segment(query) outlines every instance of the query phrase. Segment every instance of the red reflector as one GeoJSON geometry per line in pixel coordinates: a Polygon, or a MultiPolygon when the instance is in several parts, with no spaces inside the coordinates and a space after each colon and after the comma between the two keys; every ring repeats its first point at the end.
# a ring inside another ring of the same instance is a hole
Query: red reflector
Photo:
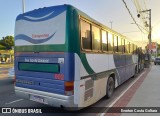
{"type": "Polygon", "coordinates": [[[74,82],[67,82],[63,83],[65,84],[65,91],[72,91],[74,88],[74,82]]]}
{"type": "Polygon", "coordinates": [[[75,88],[73,86],[65,86],[65,91],[71,91],[75,88]]]}
{"type": "Polygon", "coordinates": [[[54,78],[57,80],[64,80],[64,75],[62,74],[54,74],[54,78]]]}
{"type": "Polygon", "coordinates": [[[68,95],[73,95],[74,93],[74,82],[66,82],[64,83],[65,89],[65,94],[68,95]]]}

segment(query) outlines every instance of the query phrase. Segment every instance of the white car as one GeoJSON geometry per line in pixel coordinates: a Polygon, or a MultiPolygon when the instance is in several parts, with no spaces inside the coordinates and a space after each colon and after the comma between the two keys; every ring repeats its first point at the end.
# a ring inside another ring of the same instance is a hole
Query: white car
{"type": "Polygon", "coordinates": [[[14,67],[10,68],[8,71],[8,75],[10,78],[14,78],[15,74],[14,67]]]}

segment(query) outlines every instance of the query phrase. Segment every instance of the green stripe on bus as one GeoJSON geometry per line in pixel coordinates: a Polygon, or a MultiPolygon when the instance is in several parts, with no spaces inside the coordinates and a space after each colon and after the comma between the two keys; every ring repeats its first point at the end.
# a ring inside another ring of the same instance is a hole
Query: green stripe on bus
{"type": "Polygon", "coordinates": [[[85,68],[88,73],[88,74],[92,74],[95,73],[91,67],[90,66],[87,60],[86,56],[87,55],[83,53],[81,54],[81,58],[82,64],[83,64],[85,68]]]}
{"type": "Polygon", "coordinates": [[[59,44],[61,45],[36,45],[22,46],[15,46],[14,50],[15,48],[15,52],[54,52],[54,51],[58,52],[63,51],[61,52],[67,51],[65,45],[63,44],[59,44]]]}
{"type": "Polygon", "coordinates": [[[59,71],[59,65],[57,64],[51,64],[37,63],[38,64],[34,63],[19,63],[19,70],[26,71],[42,72],[54,73],[58,73],[59,71]]]}

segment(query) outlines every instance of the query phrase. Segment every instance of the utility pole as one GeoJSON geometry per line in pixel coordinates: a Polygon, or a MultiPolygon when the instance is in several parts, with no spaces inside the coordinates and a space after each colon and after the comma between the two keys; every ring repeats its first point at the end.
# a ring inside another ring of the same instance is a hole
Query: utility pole
{"type": "Polygon", "coordinates": [[[112,30],[112,25],[113,21],[110,21],[111,27],[112,30]]]}
{"type": "Polygon", "coordinates": [[[22,12],[25,13],[25,0],[22,0],[22,12]]]}
{"type": "MultiPolygon", "coordinates": [[[[149,46],[151,50],[152,48],[152,42],[151,37],[152,39],[151,33],[152,29],[151,28],[151,9],[147,10],[149,11],[149,38],[148,36],[149,42],[149,46]]],[[[151,54],[150,57],[151,59],[151,54]]]]}
{"type": "MultiPolygon", "coordinates": [[[[152,43],[151,39],[152,41],[151,30],[152,32],[151,23],[151,9],[147,10],[141,11],[139,12],[141,13],[149,12],[149,32],[148,36],[149,44],[149,51],[150,49],[149,54],[149,64],[151,60],[151,53],[152,47],[152,43]]],[[[137,15],[139,19],[140,15],[140,14],[137,15]]]]}

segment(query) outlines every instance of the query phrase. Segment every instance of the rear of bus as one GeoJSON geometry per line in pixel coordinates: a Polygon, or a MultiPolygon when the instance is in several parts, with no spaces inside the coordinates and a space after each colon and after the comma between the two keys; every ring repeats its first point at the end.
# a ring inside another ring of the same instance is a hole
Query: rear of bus
{"type": "Polygon", "coordinates": [[[63,5],[59,6],[51,7],[39,9],[19,15],[16,20],[15,27],[15,91],[16,95],[22,98],[58,107],[78,107],[74,102],[74,60],[74,53],[68,51],[69,49],[68,42],[67,37],[68,39],[69,21],[71,21],[67,19],[67,11],[68,5],[63,5]]]}

